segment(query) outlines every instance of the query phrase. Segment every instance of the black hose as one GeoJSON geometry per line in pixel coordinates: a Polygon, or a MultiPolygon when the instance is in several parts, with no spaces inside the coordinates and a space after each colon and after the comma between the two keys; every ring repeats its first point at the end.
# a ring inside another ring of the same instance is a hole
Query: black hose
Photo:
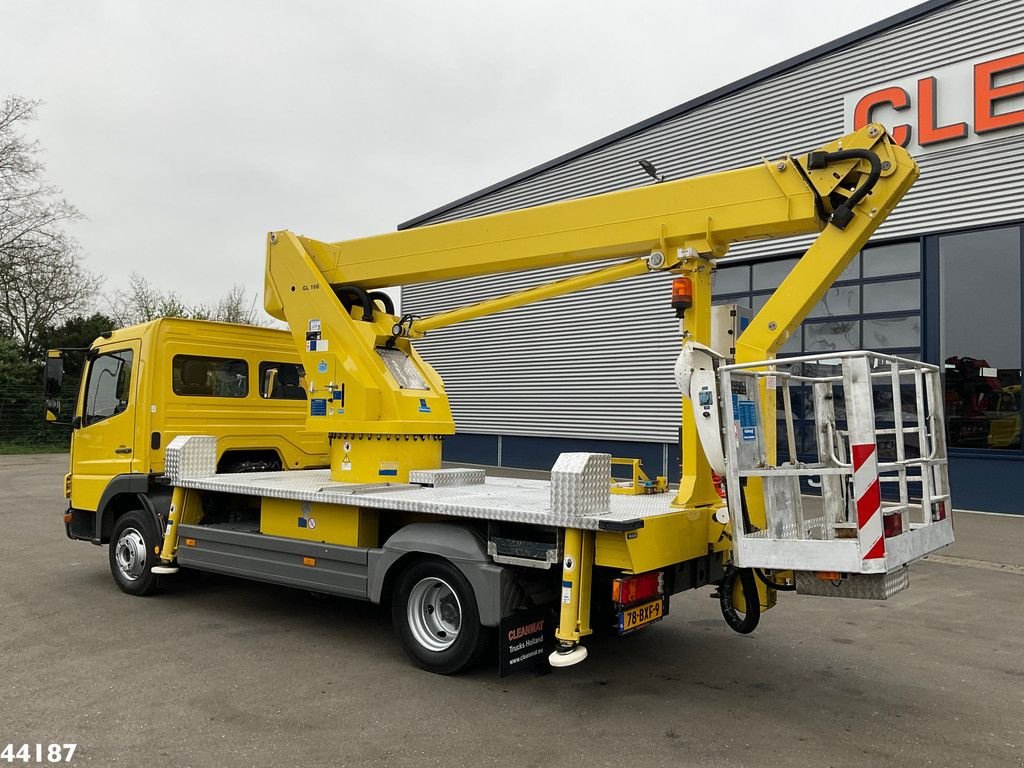
{"type": "Polygon", "coordinates": [[[726,570],[719,591],[720,607],[726,623],[736,632],[742,634],[750,634],[757,626],[760,619],[760,598],[758,594],[757,586],[751,569],[738,569],[730,565],[726,570]],[[740,581],[746,609],[742,617],[734,605],[732,597],[737,577],[740,581]]]}
{"type": "Polygon", "coordinates": [[[395,313],[395,309],[393,301],[390,295],[382,291],[372,291],[367,294],[372,301],[381,301],[387,314],[394,315],[395,313]]]}
{"type": "Polygon", "coordinates": [[[747,478],[743,476],[740,480],[740,491],[741,513],[745,533],[749,533],[760,530],[751,523],[747,502],[746,495],[747,478]]]}
{"type": "Polygon", "coordinates": [[[853,208],[870,193],[880,178],[882,171],[882,163],[876,152],[864,149],[849,149],[832,152],[818,151],[809,153],[807,161],[808,170],[819,170],[834,162],[839,162],[852,159],[866,159],[871,167],[867,179],[834,211],[829,220],[834,225],[841,230],[846,228],[853,216],[853,208]]]}
{"type": "Polygon", "coordinates": [[[753,569],[754,573],[760,581],[769,587],[778,591],[795,591],[796,589],[795,585],[788,585],[774,582],[767,577],[761,569],[753,569]]]}
{"type": "Polygon", "coordinates": [[[358,285],[348,284],[343,284],[332,287],[335,293],[341,301],[346,310],[350,309],[353,303],[349,298],[354,297],[363,309],[362,321],[366,322],[373,322],[373,303],[367,291],[358,285]]]}
{"type": "MultiPolygon", "coordinates": [[[[827,211],[821,196],[811,180],[803,166],[798,162],[794,162],[794,166],[797,170],[805,182],[812,193],[814,198],[814,203],[816,212],[820,220],[824,223],[828,223],[830,216],[827,211]]],[[[810,167],[810,161],[807,166],[810,167]]]]}

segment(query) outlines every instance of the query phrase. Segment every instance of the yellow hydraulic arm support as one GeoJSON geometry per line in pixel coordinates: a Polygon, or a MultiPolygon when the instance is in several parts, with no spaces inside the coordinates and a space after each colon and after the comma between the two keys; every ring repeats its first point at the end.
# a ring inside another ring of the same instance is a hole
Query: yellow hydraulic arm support
{"type": "MultiPolygon", "coordinates": [[[[332,479],[354,481],[407,480],[409,470],[434,468],[440,464],[440,436],[455,431],[441,380],[412,348],[411,341],[427,331],[494,312],[649,271],[671,271],[692,278],[693,306],[684,313],[683,338],[706,344],[710,338],[711,273],[715,262],[737,241],[820,232],[818,239],[739,340],[738,355],[743,360],[770,358],[821,297],[917,177],[919,168],[904,150],[892,142],[881,126],[873,124],[807,155],[762,162],[746,168],[554,204],[337,243],[326,243],[279,230],[268,235],[265,303],[268,313],[288,322],[304,361],[309,392],[308,428],[332,434],[332,479]],[[397,317],[373,291],[384,287],[627,257],[632,259],[564,280],[427,318],[397,317]]],[[[687,406],[683,408],[683,483],[676,503],[688,508],[710,507],[719,501],[687,406]]]]}

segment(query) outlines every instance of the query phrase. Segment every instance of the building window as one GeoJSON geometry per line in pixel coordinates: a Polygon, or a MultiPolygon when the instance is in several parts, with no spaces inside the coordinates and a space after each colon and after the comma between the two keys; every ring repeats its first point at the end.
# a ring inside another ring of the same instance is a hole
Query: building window
{"type": "Polygon", "coordinates": [[[945,368],[945,405],[950,447],[982,449],[1021,449],[1021,233],[1019,227],[1007,227],[939,237],[939,286],[940,356],[945,368]]]}
{"type": "Polygon", "coordinates": [[[863,253],[863,277],[872,278],[900,274],[917,273],[920,269],[920,245],[918,241],[905,243],[887,244],[866,248],[863,253]]]}
{"type": "MultiPolygon", "coordinates": [[[[779,352],[779,356],[824,353],[865,348],[919,359],[921,350],[921,247],[919,239],[911,242],[871,246],[858,253],[823,298],[810,312],[807,319],[779,352]]],[[[797,262],[796,258],[789,257],[747,265],[730,265],[715,271],[712,286],[714,304],[737,303],[759,311],[797,262]]]]}
{"type": "Polygon", "coordinates": [[[306,400],[304,367],[296,363],[261,362],[259,366],[260,396],[266,399],[278,399],[301,400],[306,400]]]}
{"type": "MultiPolygon", "coordinates": [[[[922,342],[921,325],[921,241],[915,240],[909,242],[873,245],[856,255],[789,340],[778,352],[779,357],[829,353],[860,349],[879,351],[913,359],[920,359],[922,342]]],[[[760,310],[798,260],[790,257],[748,265],[729,265],[715,272],[712,287],[714,304],[736,303],[760,310]]],[[[798,455],[805,456],[816,454],[813,413],[803,405],[810,396],[807,387],[795,387],[791,393],[794,404],[794,437],[798,455]]],[[[777,430],[779,457],[789,457],[784,424],[780,421],[777,430]]],[[[841,402],[835,406],[840,420],[845,418],[841,402]]],[[[879,426],[892,427],[893,423],[885,422],[879,426]]]]}
{"type": "Polygon", "coordinates": [[[248,365],[245,360],[228,358],[186,355],[174,355],[172,362],[172,390],[176,395],[189,396],[208,396],[238,398],[246,397],[248,390],[248,365]]]}

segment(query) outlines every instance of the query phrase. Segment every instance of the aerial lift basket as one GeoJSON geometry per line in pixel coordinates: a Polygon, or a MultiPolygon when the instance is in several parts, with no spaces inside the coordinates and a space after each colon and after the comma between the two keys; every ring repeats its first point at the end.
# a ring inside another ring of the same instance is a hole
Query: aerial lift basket
{"type": "Polygon", "coordinates": [[[798,593],[884,599],[908,586],[908,564],[953,541],[943,409],[943,392],[939,367],[884,354],[858,351],[723,366],[719,369],[730,519],[733,523],[734,561],[737,567],[794,572],[798,593]],[[768,397],[777,417],[764,424],[762,402],[768,397]],[[762,504],[751,503],[759,495],[762,504]]]}

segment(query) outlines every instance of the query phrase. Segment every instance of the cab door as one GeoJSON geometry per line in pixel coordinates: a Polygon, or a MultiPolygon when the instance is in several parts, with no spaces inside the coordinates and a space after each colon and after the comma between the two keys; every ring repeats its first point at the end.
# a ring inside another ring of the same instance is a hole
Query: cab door
{"type": "Polygon", "coordinates": [[[71,506],[78,509],[96,510],[102,494],[113,476],[132,472],[135,447],[135,423],[137,406],[139,341],[114,342],[99,349],[98,354],[89,361],[81,403],[72,440],[72,463],[71,506]]]}

